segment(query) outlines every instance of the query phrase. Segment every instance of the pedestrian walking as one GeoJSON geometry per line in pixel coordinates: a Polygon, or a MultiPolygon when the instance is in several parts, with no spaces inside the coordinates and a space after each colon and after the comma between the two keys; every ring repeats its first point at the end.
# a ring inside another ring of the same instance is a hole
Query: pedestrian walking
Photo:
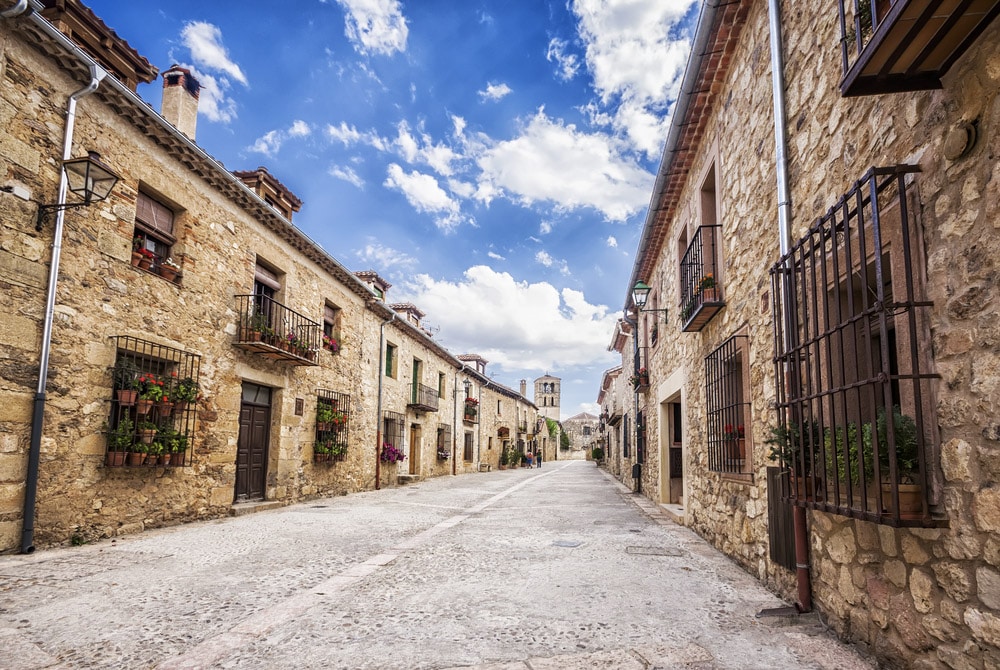
{"type": "Polygon", "coordinates": [[[536,455],[536,463],[538,468],[541,468],[542,464],[542,454],[543,453],[539,452],[536,455]]]}
{"type": "Polygon", "coordinates": [[[527,464],[527,466],[529,469],[533,468],[533,455],[530,451],[528,452],[527,452],[525,456],[527,464]]]}

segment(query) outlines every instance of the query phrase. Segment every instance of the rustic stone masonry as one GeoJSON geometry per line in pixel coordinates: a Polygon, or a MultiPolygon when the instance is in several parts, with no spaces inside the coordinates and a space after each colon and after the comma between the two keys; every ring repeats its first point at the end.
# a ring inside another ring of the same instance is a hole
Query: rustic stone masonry
{"type": "MultiPolygon", "coordinates": [[[[813,605],[840,635],[869,649],[888,667],[939,668],[1000,668],[1000,437],[996,419],[1000,398],[1000,309],[995,248],[1000,248],[1000,135],[1000,23],[994,21],[944,77],[942,90],[842,97],[839,23],[836,4],[781,2],[793,243],[873,166],[919,165],[920,171],[908,177],[911,211],[918,232],[912,252],[917,284],[925,278],[930,307],[930,340],[919,346],[931,356],[940,381],[931,385],[938,433],[928,454],[929,498],[937,521],[923,528],[895,528],[815,510],[807,511],[813,605]],[[976,143],[962,153],[969,126],[976,132],[976,143]]],[[[774,332],[769,271],[778,259],[777,207],[767,3],[744,1],[718,11],[743,12],[746,21],[717,25],[706,49],[714,65],[688,74],[692,103],[675,144],[666,148],[664,159],[677,161],[649,219],[633,276],[653,287],[650,300],[671,310],[667,324],[656,314],[638,313],[637,339],[650,375],[650,388],[637,393],[649,440],[642,469],[641,491],[656,502],[667,502],[666,454],[674,432],[671,403],[682,404],[684,522],[789,600],[796,598],[794,573],[770,559],[767,475],[770,427],[775,424],[774,332]],[[705,360],[734,336],[745,336],[743,387],[750,405],[745,438],[748,464],[742,473],[726,474],[710,469],[705,360]],[[681,333],[680,259],[698,225],[721,224],[716,281],[726,304],[699,332],[681,333]],[[656,318],[661,319],[656,342],[650,336],[656,318]]],[[[623,423],[609,427],[608,468],[633,489],[634,428],[631,457],[623,456],[624,436],[617,432],[623,423]]],[[[633,415],[635,393],[630,384],[615,384],[604,400],[633,415]]],[[[627,336],[614,345],[622,354],[623,379],[633,374],[633,343],[627,336]]],[[[888,216],[886,235],[896,235],[888,216]]]]}
{"type": "MultiPolygon", "coordinates": [[[[438,429],[449,426],[459,454],[458,472],[475,471],[476,464],[461,459],[463,425],[453,399],[463,380],[462,363],[420,329],[400,318],[362,281],[313,244],[272,207],[124,88],[110,78],[78,103],[71,155],[97,151],[121,178],[107,201],[65,212],[38,483],[34,545],[41,547],[77,539],[89,540],[232,513],[240,477],[241,422],[247,411],[246,389],[270,389],[269,420],[255,439],[262,445],[261,490],[247,499],[279,504],[397,484],[399,475],[436,476],[453,472],[453,461],[437,458],[438,429]],[[183,466],[108,467],[105,459],[113,407],[112,372],[124,337],[199,361],[199,391],[192,434],[183,466]],[[331,305],[339,310],[339,351],[318,348],[293,356],[275,344],[265,354],[238,345],[248,333],[239,297],[252,294],[260,266],[277,278],[274,303],[320,325],[331,305]],[[132,264],[139,193],[173,212],[171,257],[181,268],[176,280],[132,264]],[[320,463],[316,457],[318,398],[325,393],[346,399],[347,453],[320,463]],[[401,448],[408,460],[382,468],[377,482],[380,381],[382,409],[404,416],[401,448]],[[413,380],[439,392],[437,411],[412,406],[413,380]],[[397,372],[388,377],[380,367],[382,334],[397,347],[397,372]],[[421,372],[414,376],[413,360],[420,360],[421,372]]],[[[59,36],[45,30],[38,17],[22,16],[0,21],[0,165],[0,184],[12,189],[0,195],[0,379],[0,553],[20,547],[33,400],[38,377],[48,269],[54,237],[54,214],[39,232],[35,230],[36,203],[56,201],[67,97],[87,84],[88,69],[59,36]]],[[[480,375],[473,375],[484,405],[505,403],[504,411],[534,418],[535,407],[528,400],[480,375]]]]}

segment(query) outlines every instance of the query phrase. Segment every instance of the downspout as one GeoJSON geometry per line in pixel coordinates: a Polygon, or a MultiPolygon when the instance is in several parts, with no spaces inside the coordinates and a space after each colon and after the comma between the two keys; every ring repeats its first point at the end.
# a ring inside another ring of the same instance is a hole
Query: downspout
{"type": "Polygon", "coordinates": [[[453,439],[451,447],[452,473],[453,476],[457,474],[456,453],[457,455],[457,435],[459,431],[458,408],[458,378],[460,374],[467,369],[464,362],[461,367],[455,374],[453,395],[454,397],[453,423],[454,427],[453,435],[453,439]]]}
{"type": "Polygon", "coordinates": [[[27,0],[19,0],[15,5],[1,12],[0,13],[0,18],[6,19],[17,16],[25,12],[28,8],[28,4],[27,0]]]}
{"type": "MultiPolygon", "coordinates": [[[[776,168],[780,256],[784,258],[791,248],[791,201],[788,183],[787,162],[786,108],[784,94],[784,80],[783,49],[779,0],[768,0],[768,4],[772,81],[775,128],[776,168]]],[[[793,505],[793,512],[798,600],[795,608],[801,613],[811,612],[811,586],[808,544],[808,533],[806,511],[804,507],[793,505]]],[[[785,350],[790,350],[793,345],[794,331],[787,323],[784,328],[785,350]]],[[[788,298],[789,288],[787,283],[783,286],[784,304],[793,304],[788,298]]],[[[784,317],[791,320],[788,310],[782,310],[784,317]]]]}
{"type": "MultiPolygon", "coordinates": [[[[623,320],[632,327],[633,353],[633,358],[632,365],[634,374],[638,374],[638,370],[635,370],[635,362],[638,358],[639,351],[638,344],[638,319],[632,320],[627,310],[623,314],[623,320]]],[[[639,393],[637,389],[634,389],[634,404],[633,427],[635,434],[635,439],[633,443],[633,448],[636,459],[636,464],[638,464],[637,452],[638,446],[638,437],[639,393]]],[[[636,479],[636,493],[641,493],[641,467],[640,465],[639,475],[636,479]]]]}
{"type": "Polygon", "coordinates": [[[382,398],[383,390],[385,338],[384,329],[386,325],[392,323],[397,318],[394,312],[391,317],[380,324],[380,338],[379,361],[377,372],[378,376],[377,395],[376,438],[375,483],[375,490],[380,490],[380,471],[382,439],[382,398]]]}
{"type": "MultiPolygon", "coordinates": [[[[34,401],[26,477],[21,546],[21,553],[28,554],[34,551],[33,541],[41,442],[42,437],[52,331],[65,211],[61,209],[56,212],[54,236],[50,266],[47,297],[40,358],[38,384],[34,401]]],[[[91,79],[88,85],[70,95],[67,106],[62,161],[71,159],[77,100],[94,92],[108,73],[95,63],[89,63],[91,79]]],[[[60,165],[60,181],[56,205],[65,204],[68,187],[67,175],[60,165]]]]}

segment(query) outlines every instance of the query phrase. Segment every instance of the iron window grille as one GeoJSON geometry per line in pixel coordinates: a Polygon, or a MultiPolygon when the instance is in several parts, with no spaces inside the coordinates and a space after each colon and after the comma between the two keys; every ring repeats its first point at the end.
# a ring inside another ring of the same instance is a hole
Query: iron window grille
{"type": "Polygon", "coordinates": [[[108,423],[106,462],[107,467],[160,465],[178,467],[190,465],[196,424],[196,402],[200,393],[200,355],[129,336],[112,336],[117,356],[112,372],[113,395],[108,423]]]}
{"type": "Polygon", "coordinates": [[[752,479],[751,460],[746,438],[750,415],[747,387],[747,350],[748,336],[735,334],[705,358],[707,424],[708,470],[752,479]]]}
{"type": "Polygon", "coordinates": [[[466,462],[472,462],[474,458],[474,436],[472,432],[464,432],[464,439],[463,460],[466,462]]]}
{"type": "Polygon", "coordinates": [[[331,390],[317,389],[316,430],[314,449],[314,462],[339,462],[344,460],[348,452],[351,398],[349,394],[340,393],[331,390]]]}
{"type": "Polygon", "coordinates": [[[406,420],[405,415],[397,412],[385,410],[383,413],[383,450],[389,445],[402,452],[403,448],[405,424],[406,420]]]}
{"type": "Polygon", "coordinates": [[[705,225],[697,229],[680,263],[680,318],[683,332],[699,332],[725,305],[719,279],[716,240],[721,225],[705,225]]]}
{"type": "Polygon", "coordinates": [[[931,384],[938,376],[932,372],[929,309],[933,304],[925,299],[919,230],[910,216],[907,182],[920,168],[905,165],[870,169],[771,270],[775,335],[776,405],[779,419],[769,441],[783,469],[782,498],[801,506],[894,526],[931,525],[928,466],[937,450],[937,426],[931,384]]]}
{"type": "Polygon", "coordinates": [[[317,323],[283,305],[266,294],[237,295],[239,320],[236,344],[240,347],[268,358],[299,366],[315,366],[321,344],[322,327],[317,323]]]}
{"type": "Polygon", "coordinates": [[[450,457],[452,440],[452,428],[449,424],[439,423],[437,430],[436,444],[437,458],[440,460],[446,460],[450,457]]]}

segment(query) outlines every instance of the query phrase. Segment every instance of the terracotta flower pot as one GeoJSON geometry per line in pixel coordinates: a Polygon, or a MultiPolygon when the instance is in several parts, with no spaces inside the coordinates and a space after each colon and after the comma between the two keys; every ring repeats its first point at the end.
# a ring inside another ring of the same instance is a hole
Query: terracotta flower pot
{"type": "Polygon", "coordinates": [[[117,400],[120,406],[131,406],[135,405],[138,395],[138,391],[131,389],[117,389],[117,400]]]}
{"type": "Polygon", "coordinates": [[[136,452],[128,452],[127,457],[127,464],[130,466],[141,466],[144,462],[146,457],[146,453],[136,452]]]}
{"type": "Polygon", "coordinates": [[[105,465],[109,467],[118,467],[125,464],[126,456],[126,452],[122,451],[107,451],[106,456],[105,465]]]}
{"type": "Polygon", "coordinates": [[[170,282],[174,282],[176,278],[178,273],[175,269],[165,266],[160,266],[159,273],[162,278],[170,282]]]}
{"type": "Polygon", "coordinates": [[[147,415],[151,410],[153,405],[153,401],[148,399],[138,399],[136,402],[136,410],[139,415],[147,415]]]}

